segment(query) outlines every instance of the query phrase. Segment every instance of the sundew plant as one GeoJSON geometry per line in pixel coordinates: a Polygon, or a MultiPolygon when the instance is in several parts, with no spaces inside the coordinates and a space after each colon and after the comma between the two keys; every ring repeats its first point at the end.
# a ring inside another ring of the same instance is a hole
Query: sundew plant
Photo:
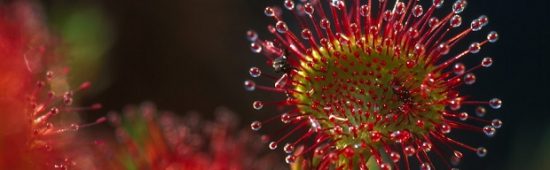
{"type": "Polygon", "coordinates": [[[284,95],[287,99],[280,101],[255,100],[251,106],[257,110],[267,107],[286,108],[268,120],[252,122],[251,128],[257,131],[267,124],[273,124],[278,118],[284,125],[279,131],[266,137],[270,142],[268,147],[273,150],[280,148],[287,153],[286,162],[291,163],[304,157],[306,167],[320,169],[369,169],[368,162],[381,169],[431,169],[440,164],[450,169],[463,158],[463,151],[473,152],[483,158],[487,153],[487,149],[480,146],[472,146],[449,136],[450,132],[475,132],[492,137],[503,124],[499,119],[485,120],[486,107],[500,109],[503,103],[499,98],[480,99],[474,94],[463,94],[458,88],[474,84],[477,79],[474,72],[492,66],[493,58],[477,56],[482,47],[498,41],[498,32],[489,31],[476,42],[472,42],[465,50],[459,48],[470,34],[483,31],[489,22],[488,16],[482,15],[466,23],[461,16],[468,4],[466,0],[447,1],[433,0],[428,7],[418,0],[341,0],[299,1],[285,0],[280,2],[282,6],[269,6],[264,9],[265,15],[274,21],[267,28],[273,39],[261,39],[255,31],[248,31],[247,35],[252,52],[264,55],[268,68],[252,67],[249,71],[251,77],[257,79],[271,79],[274,83],[270,85],[260,85],[251,80],[244,81],[245,89],[249,91],[259,90],[284,95]],[[460,62],[464,57],[479,57],[479,64],[468,67],[460,62]],[[467,108],[474,108],[477,116],[469,114],[467,108]],[[304,149],[294,153],[295,148],[303,145],[304,149]],[[292,134],[300,137],[296,139],[289,138],[292,134]]]}

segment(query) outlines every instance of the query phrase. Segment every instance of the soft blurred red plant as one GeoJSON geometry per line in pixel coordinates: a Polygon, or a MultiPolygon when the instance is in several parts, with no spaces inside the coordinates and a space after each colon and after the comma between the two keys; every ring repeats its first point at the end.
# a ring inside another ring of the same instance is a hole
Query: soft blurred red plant
{"type": "Polygon", "coordinates": [[[37,48],[41,48],[39,44],[45,41],[44,36],[34,30],[40,30],[36,24],[36,17],[29,13],[29,9],[28,4],[16,3],[11,4],[3,4],[0,7],[0,61],[0,94],[0,106],[2,119],[0,125],[0,147],[2,151],[0,155],[0,167],[17,167],[26,152],[25,148],[30,137],[26,132],[30,131],[29,120],[25,115],[27,103],[25,98],[33,88],[32,81],[34,77],[30,69],[28,60],[25,60],[26,55],[30,55],[31,50],[37,48]]]}
{"type": "Polygon", "coordinates": [[[216,121],[207,121],[201,118],[199,114],[192,112],[182,118],[170,112],[159,112],[152,103],[146,103],[138,107],[130,106],[125,109],[122,114],[112,113],[108,116],[111,123],[115,126],[117,142],[107,141],[98,141],[98,151],[99,165],[103,165],[102,169],[175,169],[198,170],[206,169],[213,170],[221,170],[230,169],[234,170],[245,169],[279,169],[283,168],[273,154],[262,153],[262,144],[256,142],[259,137],[251,134],[250,130],[241,130],[237,129],[238,121],[233,113],[224,108],[219,108],[215,113],[216,121]]]}
{"type": "MultiPolygon", "coordinates": [[[[0,3],[0,61],[0,110],[0,162],[0,169],[43,169],[66,168],[74,164],[66,146],[72,143],[72,137],[66,132],[75,131],[82,127],[92,124],[82,125],[75,124],[76,120],[74,114],[65,114],[92,109],[97,109],[102,106],[98,104],[88,107],[72,107],[74,93],[89,88],[90,82],[84,83],[74,92],[69,88],[66,82],[67,69],[60,67],[62,59],[55,48],[56,42],[42,23],[36,6],[25,1],[16,1],[0,3]]],[[[91,124],[103,122],[103,118],[91,124]]]]}

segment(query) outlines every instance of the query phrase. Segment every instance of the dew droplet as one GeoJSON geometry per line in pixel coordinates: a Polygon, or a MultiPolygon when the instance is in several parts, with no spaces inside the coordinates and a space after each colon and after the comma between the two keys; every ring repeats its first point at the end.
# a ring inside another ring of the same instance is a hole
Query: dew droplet
{"type": "Polygon", "coordinates": [[[422,163],[420,167],[420,170],[431,170],[432,169],[430,165],[427,163],[422,163]]]}
{"type": "Polygon", "coordinates": [[[450,47],[445,43],[441,43],[437,48],[437,49],[440,53],[441,55],[445,55],[449,53],[450,47]]]}
{"type": "Polygon", "coordinates": [[[407,68],[411,69],[412,68],[416,65],[416,64],[415,60],[407,60],[406,63],[407,68]]]}
{"type": "Polygon", "coordinates": [[[247,91],[254,91],[256,87],[256,86],[255,82],[254,82],[250,80],[246,80],[244,83],[244,86],[247,91]]]}
{"type": "Polygon", "coordinates": [[[256,53],[260,53],[262,50],[262,46],[256,43],[251,43],[250,48],[252,52],[256,53]]]}
{"type": "Polygon", "coordinates": [[[341,126],[337,125],[335,126],[334,126],[332,130],[335,134],[340,135],[343,133],[343,128],[341,126]]]}
{"type": "Polygon", "coordinates": [[[412,146],[406,146],[404,149],[404,153],[408,156],[412,156],[416,153],[416,149],[412,146]]]}
{"type": "Polygon", "coordinates": [[[470,85],[474,84],[476,81],[476,77],[473,73],[469,73],[464,76],[464,80],[465,84],[470,85]]]}
{"type": "Polygon", "coordinates": [[[464,74],[464,73],[466,69],[464,64],[460,63],[456,63],[453,68],[453,72],[457,75],[461,75],[464,74]]]}
{"type": "Polygon", "coordinates": [[[381,164],[380,165],[380,170],[391,170],[392,169],[390,164],[388,163],[383,163],[381,164]]]}
{"type": "Polygon", "coordinates": [[[410,132],[409,132],[405,130],[404,131],[398,130],[399,131],[394,131],[394,132],[390,134],[390,139],[391,139],[396,142],[398,143],[402,143],[407,141],[411,136],[410,132]]]}
{"type": "Polygon", "coordinates": [[[492,126],[497,129],[501,128],[503,123],[501,120],[497,119],[493,119],[491,123],[492,126]]]}
{"type": "Polygon", "coordinates": [[[490,126],[486,126],[484,127],[483,128],[483,132],[489,137],[493,137],[496,131],[496,129],[494,127],[490,126]]]}
{"type": "Polygon", "coordinates": [[[258,35],[256,31],[252,30],[248,30],[250,31],[247,31],[246,36],[247,34],[247,39],[252,42],[256,41],[258,39],[258,35]]]}
{"type": "Polygon", "coordinates": [[[451,110],[455,110],[455,111],[460,109],[462,104],[461,104],[460,100],[454,99],[456,100],[453,100],[449,101],[449,106],[451,110]]]}
{"type": "Polygon", "coordinates": [[[425,51],[425,47],[421,44],[416,44],[414,49],[414,53],[417,55],[420,55],[424,53],[425,51]]]}
{"type": "Polygon", "coordinates": [[[296,156],[291,155],[287,155],[285,158],[285,162],[289,164],[294,162],[296,158],[294,157],[296,156]]]}
{"type": "Polygon", "coordinates": [[[472,30],[473,31],[477,31],[481,30],[482,26],[482,24],[478,21],[480,20],[475,19],[477,20],[472,21],[470,27],[472,30]]]}
{"type": "Polygon", "coordinates": [[[403,2],[398,2],[395,8],[395,12],[399,15],[401,15],[405,12],[406,8],[406,4],[403,2]]]}
{"type": "Polygon", "coordinates": [[[380,141],[380,140],[382,136],[378,131],[375,130],[370,132],[370,137],[371,141],[376,142],[380,141]]]}
{"type": "Polygon", "coordinates": [[[474,54],[478,53],[481,49],[481,47],[480,43],[476,42],[472,43],[469,47],[469,52],[473,54],[474,54]]]}
{"type": "Polygon", "coordinates": [[[432,145],[431,143],[427,142],[423,142],[421,145],[421,149],[426,152],[427,152],[431,151],[432,145]]]}
{"type": "Polygon", "coordinates": [[[285,8],[289,10],[293,10],[295,6],[294,2],[291,0],[285,0],[284,3],[285,8]]]}
{"type": "Polygon", "coordinates": [[[499,37],[498,33],[496,31],[492,31],[487,35],[487,39],[490,43],[494,43],[498,41],[499,37]]]}
{"type": "Polygon", "coordinates": [[[253,108],[257,110],[258,110],[262,109],[264,105],[263,102],[259,101],[254,101],[253,104],[253,108]]]}
{"type": "Polygon", "coordinates": [[[458,15],[454,15],[449,22],[451,27],[455,28],[460,26],[462,23],[462,17],[458,15]]]}
{"type": "Polygon", "coordinates": [[[502,100],[501,100],[497,98],[494,98],[489,101],[489,105],[494,109],[498,109],[501,108],[502,104],[502,100]]]}
{"type": "Polygon", "coordinates": [[[440,21],[437,17],[434,17],[430,18],[430,19],[428,23],[429,27],[433,27],[437,25],[440,21]]]}
{"type": "Polygon", "coordinates": [[[277,143],[275,141],[271,141],[273,142],[270,142],[268,147],[270,148],[268,149],[275,150],[277,147],[277,143]]]}
{"type": "Polygon", "coordinates": [[[456,166],[457,165],[460,163],[463,157],[463,153],[457,150],[455,150],[454,149],[453,154],[451,157],[451,163],[456,166]]]}
{"type": "Polygon", "coordinates": [[[292,153],[294,151],[294,147],[291,143],[287,143],[283,148],[284,152],[288,154],[292,153]]]}
{"type": "Polygon", "coordinates": [[[307,2],[304,6],[304,9],[305,13],[309,15],[310,16],[312,16],[314,11],[314,9],[312,5],[308,2],[308,4],[307,2]]]}
{"type": "Polygon", "coordinates": [[[486,113],[486,109],[484,107],[480,106],[478,106],[475,111],[476,111],[476,115],[479,117],[483,117],[486,113]]]}
{"type": "Polygon", "coordinates": [[[463,0],[457,0],[453,5],[452,10],[453,8],[453,12],[456,14],[460,14],[459,13],[463,12],[467,5],[467,1],[463,0]]]}
{"type": "Polygon", "coordinates": [[[424,10],[423,12],[423,9],[421,5],[415,5],[417,6],[413,7],[412,12],[413,16],[418,18],[419,17],[423,14],[424,10]]]}
{"type": "Polygon", "coordinates": [[[264,13],[266,16],[271,17],[275,16],[275,12],[273,8],[271,7],[266,7],[264,11],[264,13]]]}
{"type": "Polygon", "coordinates": [[[310,30],[306,28],[307,29],[303,29],[301,33],[301,35],[303,39],[308,40],[312,35],[311,31],[310,30]]]}
{"type": "Polygon", "coordinates": [[[454,150],[453,152],[453,156],[460,159],[463,158],[463,153],[457,150],[454,150]]]}
{"type": "Polygon", "coordinates": [[[469,114],[467,112],[463,112],[459,114],[458,117],[460,120],[465,121],[469,118],[469,114]]]}
{"type": "Polygon", "coordinates": [[[388,10],[387,10],[383,13],[383,17],[384,21],[389,21],[393,16],[393,15],[392,11],[388,10]]]}
{"type": "Polygon", "coordinates": [[[340,0],[331,0],[331,4],[330,2],[331,6],[332,6],[338,9],[342,9],[343,8],[345,4],[344,5],[344,1],[340,0]]]}
{"type": "Polygon", "coordinates": [[[492,66],[493,62],[492,58],[490,57],[485,57],[484,59],[483,57],[481,64],[482,66],[487,68],[491,66],[492,66]]]}
{"type": "Polygon", "coordinates": [[[476,154],[480,157],[485,157],[487,153],[487,149],[483,147],[479,147],[478,149],[477,147],[476,154]]]}
{"type": "Polygon", "coordinates": [[[251,123],[251,129],[255,131],[257,131],[261,129],[262,125],[262,123],[258,121],[255,121],[251,123]]]}
{"type": "Polygon", "coordinates": [[[255,78],[260,77],[262,72],[261,71],[259,68],[255,67],[251,67],[249,70],[249,72],[250,76],[255,78]]]}
{"type": "Polygon", "coordinates": [[[367,5],[362,5],[360,9],[360,12],[361,16],[365,17],[369,16],[370,10],[369,6],[367,5]]]}
{"type": "Polygon", "coordinates": [[[286,113],[285,113],[281,115],[281,121],[286,124],[286,123],[290,123],[291,119],[291,118],[290,114],[286,113]]]}
{"type": "Polygon", "coordinates": [[[433,0],[433,5],[437,8],[443,7],[442,6],[444,2],[444,0],[433,0]]]}
{"type": "MultiPolygon", "coordinates": [[[[356,23],[352,23],[350,24],[350,28],[352,32],[353,33],[358,33],[360,31],[358,25],[356,23]]],[[[394,28],[397,30],[402,30],[399,28],[394,28]]],[[[361,40],[356,41],[358,42],[361,40]]],[[[360,44],[359,42],[358,44],[360,44]]]]}
{"type": "MultiPolygon", "coordinates": [[[[409,28],[408,32],[406,33],[408,33],[410,37],[415,38],[416,38],[420,35],[418,30],[414,28],[409,28]]],[[[373,31],[373,34],[378,34],[378,27],[372,26],[370,27],[372,33],[373,31]]]]}
{"type": "Polygon", "coordinates": [[[283,34],[287,32],[288,30],[288,28],[285,22],[281,21],[278,21],[275,26],[276,26],[276,30],[280,33],[283,34]]]}
{"type": "Polygon", "coordinates": [[[321,18],[320,25],[322,29],[326,29],[330,27],[330,22],[327,18],[323,18],[322,20],[321,18]]]}
{"type": "Polygon", "coordinates": [[[394,163],[400,162],[399,161],[401,157],[399,153],[395,152],[391,152],[390,155],[390,157],[394,163]]]}
{"type": "Polygon", "coordinates": [[[487,25],[489,22],[488,17],[486,15],[482,15],[476,20],[478,20],[482,27],[487,25]]]}
{"type": "Polygon", "coordinates": [[[440,125],[440,132],[444,134],[447,134],[451,132],[451,127],[447,124],[444,124],[440,125]]]}

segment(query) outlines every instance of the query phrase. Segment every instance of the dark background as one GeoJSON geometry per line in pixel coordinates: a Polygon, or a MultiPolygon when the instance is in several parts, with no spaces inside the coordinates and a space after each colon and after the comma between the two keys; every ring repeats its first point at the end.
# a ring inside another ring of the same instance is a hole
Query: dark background
{"type": "MultiPolygon", "coordinates": [[[[196,110],[211,118],[213,109],[218,106],[226,106],[240,115],[242,119],[242,126],[247,128],[249,122],[256,119],[265,118],[273,114],[266,111],[257,112],[252,109],[251,102],[256,99],[267,99],[268,94],[259,92],[247,93],[243,88],[242,84],[245,79],[249,79],[247,69],[255,65],[265,66],[262,56],[251,53],[245,35],[246,30],[253,28],[260,31],[260,36],[271,38],[265,31],[266,25],[272,21],[263,15],[263,8],[269,4],[283,4],[279,1],[263,0],[190,0],[170,1],[126,0],[66,1],[51,1],[44,4],[64,3],[65,5],[78,4],[93,4],[101,8],[113,25],[113,44],[107,55],[111,85],[96,95],[89,96],[84,100],[89,103],[98,101],[104,104],[104,111],[117,110],[128,104],[138,104],[144,101],[154,101],[162,110],[171,110],[182,114],[190,110],[196,110]]],[[[548,92],[550,74],[548,70],[549,34],[550,2],[545,0],[528,1],[506,0],[470,1],[464,15],[464,25],[482,13],[490,17],[490,25],[480,33],[474,34],[472,40],[480,40],[491,30],[499,31],[501,38],[498,43],[485,46],[479,55],[469,56],[465,63],[471,65],[478,62],[483,55],[491,55],[495,61],[494,67],[478,71],[478,82],[473,86],[464,88],[465,92],[482,100],[498,97],[504,100],[504,107],[497,111],[489,110],[489,117],[498,117],[504,121],[504,127],[490,140],[481,134],[469,134],[460,138],[467,143],[476,144],[484,144],[489,150],[488,157],[480,159],[472,153],[465,153],[466,158],[460,169],[549,169],[550,154],[545,152],[550,146],[550,118],[548,92]]],[[[445,10],[450,8],[450,1],[445,4],[445,10]]],[[[472,41],[462,42],[467,45],[472,41]]]]}

